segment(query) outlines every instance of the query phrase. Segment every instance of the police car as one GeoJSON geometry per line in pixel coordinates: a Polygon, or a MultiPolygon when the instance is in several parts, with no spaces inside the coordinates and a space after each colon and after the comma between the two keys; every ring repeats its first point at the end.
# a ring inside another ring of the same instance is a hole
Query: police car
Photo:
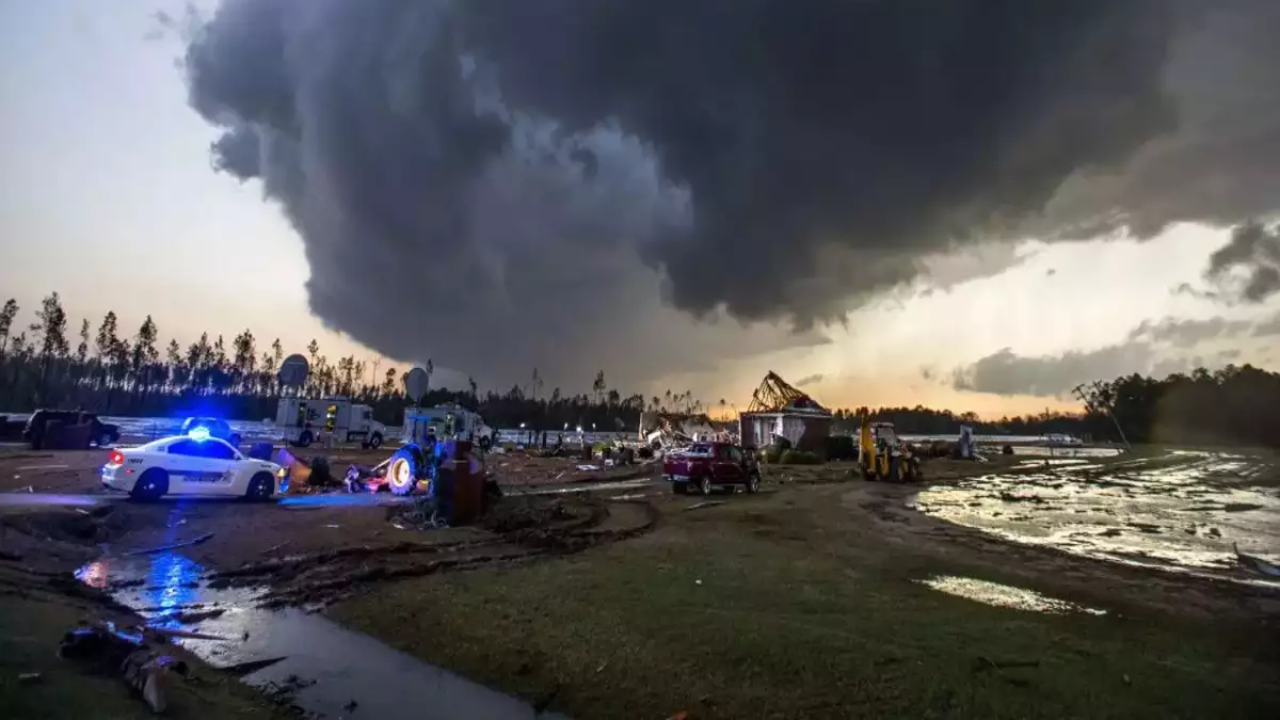
{"type": "Polygon", "coordinates": [[[136,447],[113,450],[101,472],[101,482],[107,489],[123,491],[138,499],[153,499],[168,495],[186,495],[242,497],[252,500],[267,500],[276,494],[288,472],[277,464],[247,457],[224,440],[210,436],[205,428],[197,428],[188,434],[166,438],[136,447]]]}

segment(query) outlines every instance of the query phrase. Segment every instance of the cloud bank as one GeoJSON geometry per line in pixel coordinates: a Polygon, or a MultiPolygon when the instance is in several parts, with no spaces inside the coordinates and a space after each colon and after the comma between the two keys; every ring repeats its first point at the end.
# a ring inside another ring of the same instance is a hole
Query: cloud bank
{"type": "Polygon", "coordinates": [[[1147,234],[1177,219],[1232,223],[1275,209],[1280,107],[1269,73],[1278,67],[1276,7],[1262,0],[1230,0],[1212,5],[1185,0],[996,0],[827,2],[674,0],[360,0],[226,0],[189,35],[184,64],[192,107],[224,134],[212,146],[215,166],[237,178],[260,181],[266,197],[280,206],[306,244],[311,308],[325,323],[394,358],[432,358],[490,383],[511,382],[537,365],[551,384],[585,385],[600,367],[621,383],[715,365],[718,358],[824,341],[819,329],[868,297],[928,273],[926,258],[999,240],[1088,237],[1126,227],[1147,234]]]}

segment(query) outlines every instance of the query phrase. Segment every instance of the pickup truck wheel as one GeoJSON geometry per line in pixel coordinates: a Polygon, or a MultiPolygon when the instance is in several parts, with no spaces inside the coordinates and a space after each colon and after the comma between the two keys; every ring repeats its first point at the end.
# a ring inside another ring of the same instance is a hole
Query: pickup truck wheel
{"type": "Polygon", "coordinates": [[[688,484],[684,482],[672,482],[672,490],[674,494],[681,495],[688,495],[688,484]]]}
{"type": "Polygon", "coordinates": [[[95,441],[98,448],[104,448],[110,445],[114,442],[114,437],[112,433],[108,432],[102,432],[95,441]]]}
{"type": "Polygon", "coordinates": [[[383,440],[381,433],[374,433],[369,438],[367,443],[369,448],[375,450],[379,449],[383,440]]]}
{"type": "Polygon", "coordinates": [[[752,472],[749,476],[746,488],[747,493],[753,494],[759,491],[760,481],[760,474],[752,472]]]}
{"type": "Polygon", "coordinates": [[[712,484],[709,476],[703,476],[699,481],[698,486],[702,495],[709,496],[712,491],[712,484]]]}

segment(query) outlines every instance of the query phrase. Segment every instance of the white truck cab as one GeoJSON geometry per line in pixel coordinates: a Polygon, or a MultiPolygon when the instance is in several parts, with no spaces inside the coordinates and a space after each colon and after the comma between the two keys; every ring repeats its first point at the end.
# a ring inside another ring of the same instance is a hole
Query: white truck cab
{"type": "Polygon", "coordinates": [[[331,440],[335,442],[347,443],[359,441],[364,445],[373,448],[379,447],[385,439],[387,431],[385,426],[373,419],[371,406],[355,403],[346,398],[313,399],[309,398],[283,398],[279,401],[275,423],[282,431],[282,440],[301,447],[306,447],[316,440],[331,440]]]}
{"type": "Polygon", "coordinates": [[[491,446],[495,440],[495,431],[485,423],[480,415],[459,405],[449,404],[430,408],[409,407],[405,409],[402,441],[406,443],[411,442],[422,442],[423,438],[429,433],[440,439],[448,436],[469,440],[485,448],[491,446]]]}

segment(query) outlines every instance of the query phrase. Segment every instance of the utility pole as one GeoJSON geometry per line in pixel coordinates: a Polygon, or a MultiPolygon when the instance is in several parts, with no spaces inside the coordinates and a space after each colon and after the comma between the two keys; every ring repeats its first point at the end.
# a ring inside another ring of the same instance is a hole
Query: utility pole
{"type": "Polygon", "coordinates": [[[1102,385],[1098,380],[1091,383],[1078,385],[1072,392],[1085,406],[1088,412],[1099,413],[1104,413],[1111,418],[1127,450],[1132,449],[1112,409],[1112,403],[1103,403],[1102,385]]]}

